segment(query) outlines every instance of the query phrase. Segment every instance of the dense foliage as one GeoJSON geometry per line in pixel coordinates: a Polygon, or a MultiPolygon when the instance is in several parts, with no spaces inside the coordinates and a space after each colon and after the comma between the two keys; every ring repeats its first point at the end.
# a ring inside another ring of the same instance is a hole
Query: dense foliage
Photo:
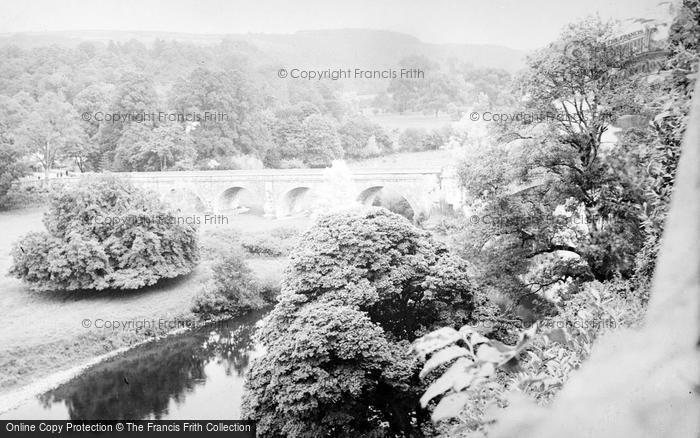
{"type": "Polygon", "coordinates": [[[264,296],[262,285],[255,277],[242,256],[235,251],[231,251],[212,267],[213,275],[211,281],[205,284],[202,291],[195,297],[192,308],[193,312],[203,317],[220,316],[236,316],[260,309],[270,304],[274,297],[264,296]]]}
{"type": "MultiPolygon", "coordinates": [[[[648,298],[648,283],[652,275],[673,185],[699,60],[700,36],[700,1],[685,0],[671,28],[668,59],[660,72],[626,71],[619,52],[605,45],[611,36],[611,24],[592,19],[570,26],[558,41],[531,58],[524,79],[527,91],[522,101],[525,109],[563,114],[558,120],[526,122],[515,126],[516,134],[508,133],[514,126],[496,128],[491,134],[496,140],[464,163],[461,175],[463,184],[475,200],[470,224],[462,224],[464,250],[478,265],[477,283],[495,293],[508,296],[515,305],[533,297],[548,305],[548,313],[533,316],[540,321],[521,334],[521,342],[512,348],[482,334],[477,327],[466,325],[458,331],[448,326],[416,340],[414,350],[426,361],[421,376],[434,379],[422,398],[444,436],[484,437],[498,412],[485,413],[490,406],[504,407],[524,394],[543,404],[548,403],[589,354],[595,338],[610,330],[641,325],[648,298]],[[614,143],[605,145],[603,133],[630,115],[642,121],[623,128],[614,143]],[[575,56],[565,49],[576,45],[575,56]]],[[[530,414],[523,409],[511,416],[530,414]]]]}
{"type": "MultiPolygon", "coordinates": [[[[567,27],[558,40],[528,60],[529,66],[522,75],[523,93],[520,110],[533,114],[552,114],[557,116],[539,120],[524,119],[511,124],[492,127],[491,142],[463,163],[460,172],[463,187],[472,196],[474,219],[465,227],[464,246],[467,256],[480,266],[485,287],[511,296],[516,305],[525,303],[529,307],[541,307],[543,296],[556,299],[577,293],[583,283],[594,278],[603,281],[619,277],[630,278],[640,271],[639,252],[646,254],[658,239],[664,201],[670,193],[680,135],[677,128],[672,134],[674,141],[658,141],[659,133],[674,123],[670,108],[681,100],[659,91],[669,85],[665,75],[626,72],[618,51],[610,50],[606,44],[613,34],[612,24],[594,18],[567,27]],[[606,143],[603,136],[625,116],[644,121],[622,130],[616,144],[606,143]],[[576,48],[574,57],[570,49],[574,44],[576,48]]],[[[650,274],[648,261],[641,262],[650,274]]],[[[688,91],[680,94],[687,100],[688,91]]]]}
{"type": "Polygon", "coordinates": [[[416,361],[408,352],[408,343],[437,324],[467,322],[493,311],[484,298],[473,290],[463,261],[449,253],[445,247],[402,217],[380,208],[370,208],[322,216],[300,240],[285,271],[279,302],[266,320],[259,335],[267,350],[267,355],[254,363],[247,380],[244,406],[247,417],[258,421],[258,432],[263,436],[356,436],[364,434],[415,434],[425,417],[417,411],[418,390],[416,361]]]}
{"type": "Polygon", "coordinates": [[[13,263],[10,274],[29,283],[32,289],[41,291],[123,289],[135,289],[154,284],[162,278],[172,278],[189,273],[198,261],[196,230],[191,226],[179,223],[174,215],[157,197],[116,178],[106,177],[85,180],[78,185],[61,187],[51,195],[49,209],[43,220],[48,232],[32,232],[16,243],[12,251],[13,263]]]}
{"type": "Polygon", "coordinates": [[[14,183],[22,176],[26,173],[27,169],[21,160],[22,156],[15,147],[5,143],[0,138],[0,210],[9,206],[10,202],[7,196],[14,183]]]}
{"type": "Polygon", "coordinates": [[[6,115],[0,121],[0,209],[7,208],[10,203],[7,196],[13,184],[28,171],[27,167],[22,160],[24,154],[21,148],[16,144],[15,139],[10,133],[14,122],[16,124],[21,116],[22,110],[14,101],[0,95],[0,112],[6,115]]]}
{"type": "MultiPolygon", "coordinates": [[[[109,42],[84,41],[77,45],[42,47],[1,46],[0,53],[4,61],[0,68],[0,114],[3,136],[17,146],[20,156],[37,170],[71,167],[79,171],[146,171],[249,168],[253,165],[279,168],[327,166],[337,158],[361,159],[403,150],[431,150],[446,143],[444,136],[432,135],[420,142],[405,145],[397,140],[401,132],[390,132],[367,117],[369,104],[333,81],[279,80],[267,58],[266,48],[227,39],[216,45],[199,47],[183,42],[157,40],[147,45],[139,41],[109,42]]],[[[400,61],[401,66],[426,69],[423,79],[398,79],[384,83],[370,80],[372,87],[386,88],[382,98],[371,104],[374,112],[412,111],[433,114],[449,113],[456,119],[465,111],[470,101],[501,102],[510,76],[504,71],[493,69],[478,70],[464,63],[451,69],[422,57],[409,57],[400,61]],[[481,72],[492,82],[484,81],[481,72]]],[[[10,172],[5,178],[17,179],[10,172]]]]}
{"type": "Polygon", "coordinates": [[[692,93],[698,74],[698,66],[700,62],[700,2],[696,0],[684,0],[670,30],[668,47],[670,54],[665,67],[668,76],[658,91],[658,112],[655,116],[645,138],[640,143],[649,150],[648,157],[650,182],[646,189],[647,204],[642,216],[642,225],[644,233],[644,244],[636,262],[636,273],[639,280],[644,281],[651,277],[655,264],[655,260],[675,178],[675,172],[680,154],[680,148],[687,121],[692,93]]]}
{"type": "Polygon", "coordinates": [[[485,437],[497,411],[493,407],[505,408],[513,394],[525,394],[541,404],[547,404],[566,382],[570,374],[586,360],[596,339],[606,333],[622,328],[639,327],[646,307],[639,296],[621,294],[624,284],[620,282],[605,284],[590,282],[585,285],[584,290],[560,308],[556,315],[550,316],[529,327],[524,326],[515,345],[507,345],[491,337],[484,336],[482,327],[466,325],[457,330],[448,326],[423,336],[413,343],[414,352],[425,361],[420,376],[431,383],[421,399],[422,406],[430,406],[432,420],[439,423],[440,437],[485,437]]]}

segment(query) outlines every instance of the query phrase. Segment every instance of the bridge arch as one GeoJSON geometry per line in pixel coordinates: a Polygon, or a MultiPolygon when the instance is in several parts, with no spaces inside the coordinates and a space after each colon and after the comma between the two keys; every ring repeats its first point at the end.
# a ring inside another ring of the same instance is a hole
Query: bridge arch
{"type": "Polygon", "coordinates": [[[361,191],[356,200],[363,205],[370,206],[381,206],[393,212],[401,215],[412,221],[417,220],[418,211],[415,203],[411,200],[409,196],[404,195],[401,191],[389,186],[378,185],[367,188],[361,191]]]}
{"type": "Polygon", "coordinates": [[[312,189],[307,186],[298,186],[284,192],[280,198],[277,207],[277,217],[282,217],[300,214],[307,212],[310,212],[312,199],[312,189]]]}
{"type": "Polygon", "coordinates": [[[221,193],[217,199],[217,212],[229,213],[228,212],[239,214],[246,213],[261,215],[264,209],[264,199],[260,199],[253,191],[246,187],[236,185],[228,188],[221,193]]]}
{"type": "Polygon", "coordinates": [[[187,188],[179,187],[168,189],[163,198],[173,208],[180,211],[187,212],[205,213],[208,209],[207,205],[203,199],[194,191],[187,188]]]}

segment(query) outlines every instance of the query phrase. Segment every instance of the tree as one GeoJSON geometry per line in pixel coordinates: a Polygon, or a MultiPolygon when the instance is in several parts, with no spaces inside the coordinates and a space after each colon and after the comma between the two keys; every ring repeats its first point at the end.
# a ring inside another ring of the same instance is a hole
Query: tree
{"type": "Polygon", "coordinates": [[[474,109],[483,110],[493,110],[499,108],[505,108],[512,107],[514,103],[514,94],[512,88],[512,77],[507,71],[498,69],[488,68],[474,68],[470,66],[464,66],[461,70],[467,89],[465,98],[466,102],[478,102],[480,93],[486,96],[487,107],[480,107],[474,109]]]}
{"type": "Polygon", "coordinates": [[[40,161],[44,169],[46,180],[50,168],[54,163],[57,157],[64,153],[69,146],[85,142],[85,137],[81,127],[80,119],[72,106],[59,95],[49,92],[43,96],[36,102],[19,129],[18,138],[18,143],[23,146],[40,161]]]}
{"type": "Polygon", "coordinates": [[[441,111],[447,111],[451,104],[459,106],[466,102],[466,97],[464,91],[466,87],[464,82],[460,78],[450,74],[433,72],[428,78],[425,78],[425,84],[417,98],[418,109],[424,110],[430,110],[436,118],[441,111]]]}
{"type": "Polygon", "coordinates": [[[378,155],[391,148],[391,144],[387,136],[382,127],[370,121],[365,117],[359,116],[348,119],[340,127],[338,131],[345,156],[351,158],[365,158],[378,155]]]}
{"type": "Polygon", "coordinates": [[[265,361],[255,361],[248,375],[244,406],[249,418],[257,420],[257,432],[262,437],[284,436],[312,438],[322,436],[348,437],[385,432],[411,431],[410,416],[416,416],[415,401],[418,395],[413,387],[417,382],[412,377],[415,373],[416,361],[407,354],[409,344],[396,344],[391,342],[384,331],[370,320],[366,314],[351,306],[314,303],[300,310],[283,335],[269,341],[266,345],[268,351],[265,361]]]}
{"type": "Polygon", "coordinates": [[[570,26],[557,41],[528,60],[528,67],[523,76],[523,113],[543,115],[541,119],[525,119],[492,127],[494,143],[479,150],[460,165],[461,184],[474,202],[470,223],[465,225],[462,240],[466,255],[480,268],[476,279],[482,288],[508,294],[521,310],[535,311],[535,315],[522,315],[536,318],[552,310],[551,300],[567,299],[593,278],[604,281],[620,275],[629,278],[634,272],[635,258],[643,243],[641,216],[649,180],[646,176],[645,154],[637,142],[641,137],[631,132],[624,133],[617,145],[605,147],[601,138],[617,118],[630,113],[650,117],[653,113],[654,86],[645,78],[629,74],[620,68],[619,53],[607,46],[612,31],[609,24],[592,19],[570,26]]]}
{"type": "MultiPolygon", "coordinates": [[[[85,171],[88,166],[94,169],[99,169],[100,163],[102,156],[99,144],[100,142],[100,130],[102,123],[98,119],[97,113],[101,116],[106,113],[110,113],[111,103],[114,99],[115,87],[110,84],[101,83],[99,84],[93,84],[85,88],[78,93],[73,100],[73,106],[78,113],[92,115],[88,120],[83,120],[82,125],[87,138],[85,142],[74,144],[74,149],[69,151],[69,155],[72,155],[81,171],[85,171]]],[[[113,122],[107,121],[108,124],[113,122]]]]}
{"type": "Polygon", "coordinates": [[[182,125],[174,122],[166,122],[153,127],[150,123],[135,123],[126,128],[117,145],[114,162],[117,169],[129,171],[163,171],[173,166],[182,169],[192,169],[196,153],[182,125]]]}
{"type": "Polygon", "coordinates": [[[104,111],[110,114],[118,114],[116,120],[107,120],[99,125],[99,134],[100,154],[103,161],[111,165],[114,161],[115,152],[122,136],[132,125],[143,123],[146,118],[146,114],[158,113],[158,98],[153,80],[149,77],[142,73],[130,72],[125,72],[119,78],[117,87],[114,93],[114,99],[110,107],[111,111],[104,111]]]}
{"type": "Polygon", "coordinates": [[[253,364],[246,385],[244,412],[248,418],[256,420],[260,436],[282,436],[299,437],[415,434],[424,419],[415,409],[419,390],[416,363],[407,353],[408,343],[437,324],[474,320],[489,309],[488,301],[473,290],[463,261],[450,254],[445,247],[401,217],[382,208],[368,208],[322,216],[300,240],[285,271],[279,301],[261,328],[260,338],[268,353],[253,364]]]}
{"type": "Polygon", "coordinates": [[[6,207],[6,195],[14,183],[28,171],[27,167],[23,162],[23,154],[20,147],[16,144],[15,139],[16,129],[24,114],[22,107],[16,99],[0,96],[0,208],[6,207]]]}
{"type": "MultiPolygon", "coordinates": [[[[639,224],[635,211],[641,203],[640,188],[629,184],[619,170],[614,168],[614,156],[623,153],[619,148],[608,153],[602,149],[602,137],[616,119],[625,114],[646,114],[645,101],[649,99],[644,79],[631,76],[622,69],[621,53],[607,46],[613,34],[612,24],[595,19],[588,19],[567,27],[558,41],[528,60],[529,67],[524,76],[525,111],[529,113],[556,116],[541,120],[523,120],[520,125],[532,140],[527,140],[520,158],[518,181],[538,182],[540,187],[531,189],[535,193],[546,193],[547,206],[541,217],[549,217],[561,205],[570,205],[572,209],[583,208],[582,217],[588,229],[588,236],[574,251],[585,259],[598,279],[609,279],[617,273],[630,276],[633,256],[640,246],[639,224]],[[615,242],[611,241],[612,234],[625,237],[615,242]]],[[[557,244],[548,243],[546,238],[536,252],[544,253],[559,249],[557,244]]]]}
{"type": "Polygon", "coordinates": [[[325,167],[330,166],[332,160],[342,158],[343,152],[337,132],[335,124],[330,118],[320,115],[310,115],[302,122],[303,153],[302,158],[307,165],[311,167],[325,167]]]}
{"type": "Polygon", "coordinates": [[[259,114],[262,110],[261,97],[252,80],[242,69],[235,68],[227,71],[214,71],[198,67],[185,78],[175,83],[171,92],[171,107],[183,114],[197,114],[201,117],[192,133],[194,146],[199,155],[198,159],[208,159],[227,156],[253,153],[262,159],[271,141],[265,137],[264,118],[259,114]],[[225,114],[225,118],[221,120],[215,116],[219,114],[225,114]],[[210,116],[208,120],[205,116],[208,112],[210,116]]]}
{"type": "Polygon", "coordinates": [[[22,156],[17,147],[9,143],[0,132],[0,209],[6,207],[7,203],[6,196],[14,183],[21,177],[25,175],[28,170],[22,161],[22,156]]]}
{"type": "MultiPolygon", "coordinates": [[[[423,78],[397,78],[392,79],[387,90],[392,97],[394,104],[395,110],[401,113],[417,109],[420,101],[420,96],[424,95],[428,86],[423,78]]],[[[438,65],[432,62],[424,56],[410,56],[401,59],[399,62],[400,67],[408,69],[421,69],[428,77],[437,71],[438,65]]]]}
{"type": "Polygon", "coordinates": [[[155,195],[142,191],[112,176],[85,180],[78,185],[60,188],[50,196],[49,210],[44,220],[47,232],[30,233],[18,242],[12,250],[13,264],[10,274],[28,283],[33,290],[42,291],[124,289],[136,289],[153,284],[164,278],[172,278],[189,273],[199,261],[195,227],[178,223],[177,219],[155,195]]]}
{"type": "Polygon", "coordinates": [[[122,113],[140,114],[145,113],[149,114],[156,111],[158,102],[158,98],[153,80],[144,74],[136,72],[126,72],[120,77],[115,94],[115,99],[113,107],[115,112],[122,113]]]}
{"type": "Polygon", "coordinates": [[[560,40],[537,52],[528,61],[528,68],[522,79],[524,91],[528,99],[524,108],[538,114],[563,114],[553,123],[557,128],[549,132],[556,135],[557,142],[571,148],[578,156],[578,170],[585,172],[595,166],[600,149],[602,136],[617,116],[627,114],[632,108],[630,80],[620,67],[622,61],[618,52],[606,46],[613,35],[613,25],[597,19],[588,19],[569,26],[561,35],[560,40]]]}
{"type": "Polygon", "coordinates": [[[260,309],[270,304],[264,295],[262,286],[246,263],[243,255],[235,251],[232,251],[223,255],[221,261],[212,267],[213,277],[211,281],[206,283],[202,291],[195,298],[192,309],[193,312],[205,317],[225,315],[232,316],[239,316],[251,311],[260,309]]]}
{"type": "Polygon", "coordinates": [[[428,139],[428,132],[423,128],[406,128],[399,137],[398,143],[401,150],[410,152],[415,151],[421,151],[425,149],[426,140],[428,139]]]}

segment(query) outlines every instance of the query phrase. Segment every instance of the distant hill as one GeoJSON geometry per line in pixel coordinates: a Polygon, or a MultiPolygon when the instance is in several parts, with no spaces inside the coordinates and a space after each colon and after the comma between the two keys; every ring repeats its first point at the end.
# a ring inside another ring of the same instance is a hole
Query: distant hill
{"type": "Polygon", "coordinates": [[[458,63],[468,63],[476,67],[502,68],[511,72],[522,68],[525,52],[503,46],[470,44],[439,44],[425,43],[410,35],[395,32],[359,29],[301,31],[291,34],[231,34],[227,35],[129,31],[100,31],[94,30],[78,31],[9,33],[0,34],[0,45],[16,45],[22,47],[31,47],[52,45],[71,46],[84,41],[128,41],[134,39],[147,44],[157,39],[187,42],[197,45],[215,45],[224,40],[247,42],[252,46],[251,54],[259,64],[279,63],[290,67],[309,68],[354,68],[377,69],[396,67],[401,58],[413,55],[423,55],[444,65],[451,60],[458,63]]]}

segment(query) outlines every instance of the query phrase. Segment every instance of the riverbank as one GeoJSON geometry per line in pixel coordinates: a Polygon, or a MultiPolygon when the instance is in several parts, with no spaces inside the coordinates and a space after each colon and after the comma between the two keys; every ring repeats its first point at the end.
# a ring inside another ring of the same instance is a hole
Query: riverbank
{"type": "MultiPolygon", "coordinates": [[[[151,287],[129,292],[112,291],[59,293],[35,293],[19,280],[4,276],[0,278],[0,309],[4,315],[0,332],[0,398],[23,391],[33,393],[57,382],[56,375],[66,377],[112,355],[193,324],[196,318],[190,311],[191,304],[201,285],[210,275],[210,267],[216,255],[232,243],[217,236],[230,234],[241,235],[269,232],[277,228],[305,228],[308,219],[275,221],[251,217],[234,218],[226,228],[199,230],[204,252],[208,255],[190,275],[176,279],[163,281],[151,287]]],[[[0,272],[7,273],[11,263],[9,253],[12,243],[28,232],[42,230],[43,209],[35,208],[0,213],[0,272]]],[[[246,261],[258,278],[266,282],[278,281],[287,257],[263,257],[251,255],[246,261]]]]}

